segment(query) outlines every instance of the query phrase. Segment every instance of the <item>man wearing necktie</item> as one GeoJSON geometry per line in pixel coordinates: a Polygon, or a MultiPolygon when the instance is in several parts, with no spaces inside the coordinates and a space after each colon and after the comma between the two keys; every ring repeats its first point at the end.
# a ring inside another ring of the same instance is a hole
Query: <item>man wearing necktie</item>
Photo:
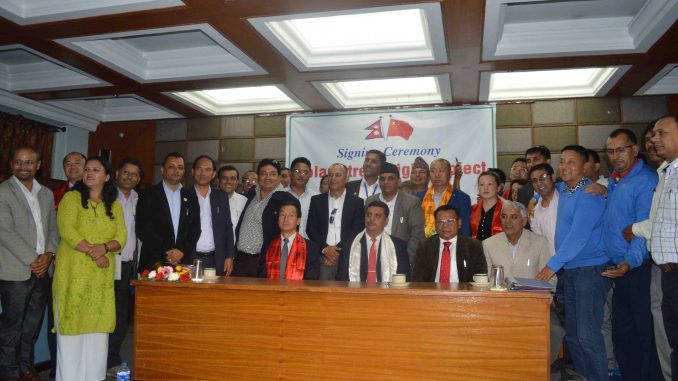
{"type": "Polygon", "coordinates": [[[260,256],[258,276],[263,278],[293,280],[318,280],[320,275],[320,249],[314,242],[304,239],[298,231],[302,216],[300,203],[296,200],[291,201],[284,201],[279,208],[277,222],[280,229],[280,234],[272,240],[264,255],[260,256]]]}
{"type": "Polygon", "coordinates": [[[434,211],[436,234],[421,242],[415,255],[412,267],[412,282],[431,282],[448,283],[471,282],[474,274],[487,273],[487,266],[486,259],[483,253],[481,242],[466,236],[458,234],[462,223],[457,209],[449,205],[442,205],[434,211]]]}
{"type": "Polygon", "coordinates": [[[389,220],[389,209],[385,202],[376,200],[368,204],[365,216],[365,230],[357,235],[352,243],[349,255],[341,256],[336,280],[351,281],[365,281],[369,283],[390,282],[392,274],[405,274],[408,281],[410,276],[410,268],[409,257],[407,253],[407,243],[400,239],[389,235],[385,230],[389,220]]]}

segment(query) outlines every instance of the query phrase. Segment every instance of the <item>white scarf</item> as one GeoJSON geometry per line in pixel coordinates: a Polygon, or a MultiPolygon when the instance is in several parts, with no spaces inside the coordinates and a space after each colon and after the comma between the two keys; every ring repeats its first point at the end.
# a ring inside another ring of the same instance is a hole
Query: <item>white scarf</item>
{"type": "MultiPolygon", "coordinates": [[[[395,247],[392,240],[389,235],[382,231],[380,243],[380,249],[376,249],[381,253],[381,259],[380,263],[381,271],[381,282],[391,282],[391,276],[397,272],[397,259],[395,247]]],[[[360,234],[358,234],[351,245],[349,261],[349,281],[361,281],[360,273],[361,257],[361,240],[366,234],[364,229],[360,234]]]]}

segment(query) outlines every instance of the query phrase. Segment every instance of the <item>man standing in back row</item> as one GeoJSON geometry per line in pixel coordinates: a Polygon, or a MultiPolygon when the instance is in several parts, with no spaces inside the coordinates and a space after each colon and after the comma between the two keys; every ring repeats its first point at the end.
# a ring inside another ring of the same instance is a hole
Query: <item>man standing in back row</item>
{"type": "Polygon", "coordinates": [[[386,161],[386,157],[383,152],[375,149],[368,151],[363,164],[363,179],[351,181],[346,184],[347,193],[361,198],[364,200],[369,197],[380,193],[381,191],[379,187],[378,178],[382,164],[386,161]]]}
{"type": "Polygon", "coordinates": [[[316,195],[311,198],[307,228],[307,233],[310,240],[315,242],[321,249],[322,257],[320,280],[335,280],[337,275],[337,266],[340,260],[340,256],[349,255],[349,250],[354,239],[364,228],[364,203],[362,199],[349,193],[346,188],[346,184],[348,177],[348,171],[345,165],[336,162],[329,167],[328,171],[330,191],[316,195]]]}
{"type": "Polygon", "coordinates": [[[199,204],[194,192],[184,189],[181,183],[185,173],[184,159],[181,154],[175,152],[168,154],[165,158],[161,169],[162,179],[159,183],[147,189],[140,194],[137,206],[136,223],[136,229],[137,237],[142,243],[139,261],[139,270],[154,269],[155,262],[167,262],[174,265],[181,263],[191,264],[194,256],[197,241],[201,233],[199,204]]]}

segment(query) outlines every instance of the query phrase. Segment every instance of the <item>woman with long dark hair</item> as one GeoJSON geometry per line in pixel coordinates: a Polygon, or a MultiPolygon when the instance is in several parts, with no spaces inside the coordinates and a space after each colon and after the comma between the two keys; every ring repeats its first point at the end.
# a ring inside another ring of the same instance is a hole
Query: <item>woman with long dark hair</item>
{"type": "Polygon", "coordinates": [[[115,328],[114,255],[120,251],[126,240],[126,231],[122,208],[116,200],[117,190],[114,184],[110,165],[101,157],[92,157],[86,160],[83,179],[75,184],[72,190],[66,193],[60,204],[57,219],[61,240],[57,253],[53,285],[56,332],[58,337],[56,381],[102,380],[106,378],[108,335],[115,328]]]}

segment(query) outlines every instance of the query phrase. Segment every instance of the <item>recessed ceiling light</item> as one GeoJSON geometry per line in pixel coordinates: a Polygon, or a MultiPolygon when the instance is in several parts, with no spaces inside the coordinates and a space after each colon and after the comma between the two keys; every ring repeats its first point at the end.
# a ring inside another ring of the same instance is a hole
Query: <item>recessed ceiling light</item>
{"type": "Polygon", "coordinates": [[[347,11],[279,16],[249,19],[254,27],[301,70],[339,66],[344,67],[383,64],[397,64],[405,62],[446,62],[446,57],[440,8],[439,4],[417,4],[413,5],[351,10],[347,11]]]}
{"type": "Polygon", "coordinates": [[[619,67],[607,67],[603,68],[587,68],[528,71],[482,73],[481,81],[486,82],[483,87],[487,88],[485,97],[481,95],[481,100],[495,101],[500,100],[517,100],[555,98],[588,97],[599,95],[613,84],[611,80],[620,76],[627,69],[619,67]]]}
{"type": "Polygon", "coordinates": [[[272,86],[265,86],[204,90],[199,91],[177,92],[171,94],[214,115],[281,112],[292,111],[301,111],[307,108],[298,101],[293,100],[291,94],[286,93],[286,90],[281,86],[272,86]]]}
{"type": "Polygon", "coordinates": [[[338,108],[348,108],[427,104],[444,103],[451,100],[451,90],[449,86],[449,78],[446,74],[437,76],[397,78],[370,80],[343,81],[314,83],[319,90],[329,97],[333,104],[338,108]]]}

